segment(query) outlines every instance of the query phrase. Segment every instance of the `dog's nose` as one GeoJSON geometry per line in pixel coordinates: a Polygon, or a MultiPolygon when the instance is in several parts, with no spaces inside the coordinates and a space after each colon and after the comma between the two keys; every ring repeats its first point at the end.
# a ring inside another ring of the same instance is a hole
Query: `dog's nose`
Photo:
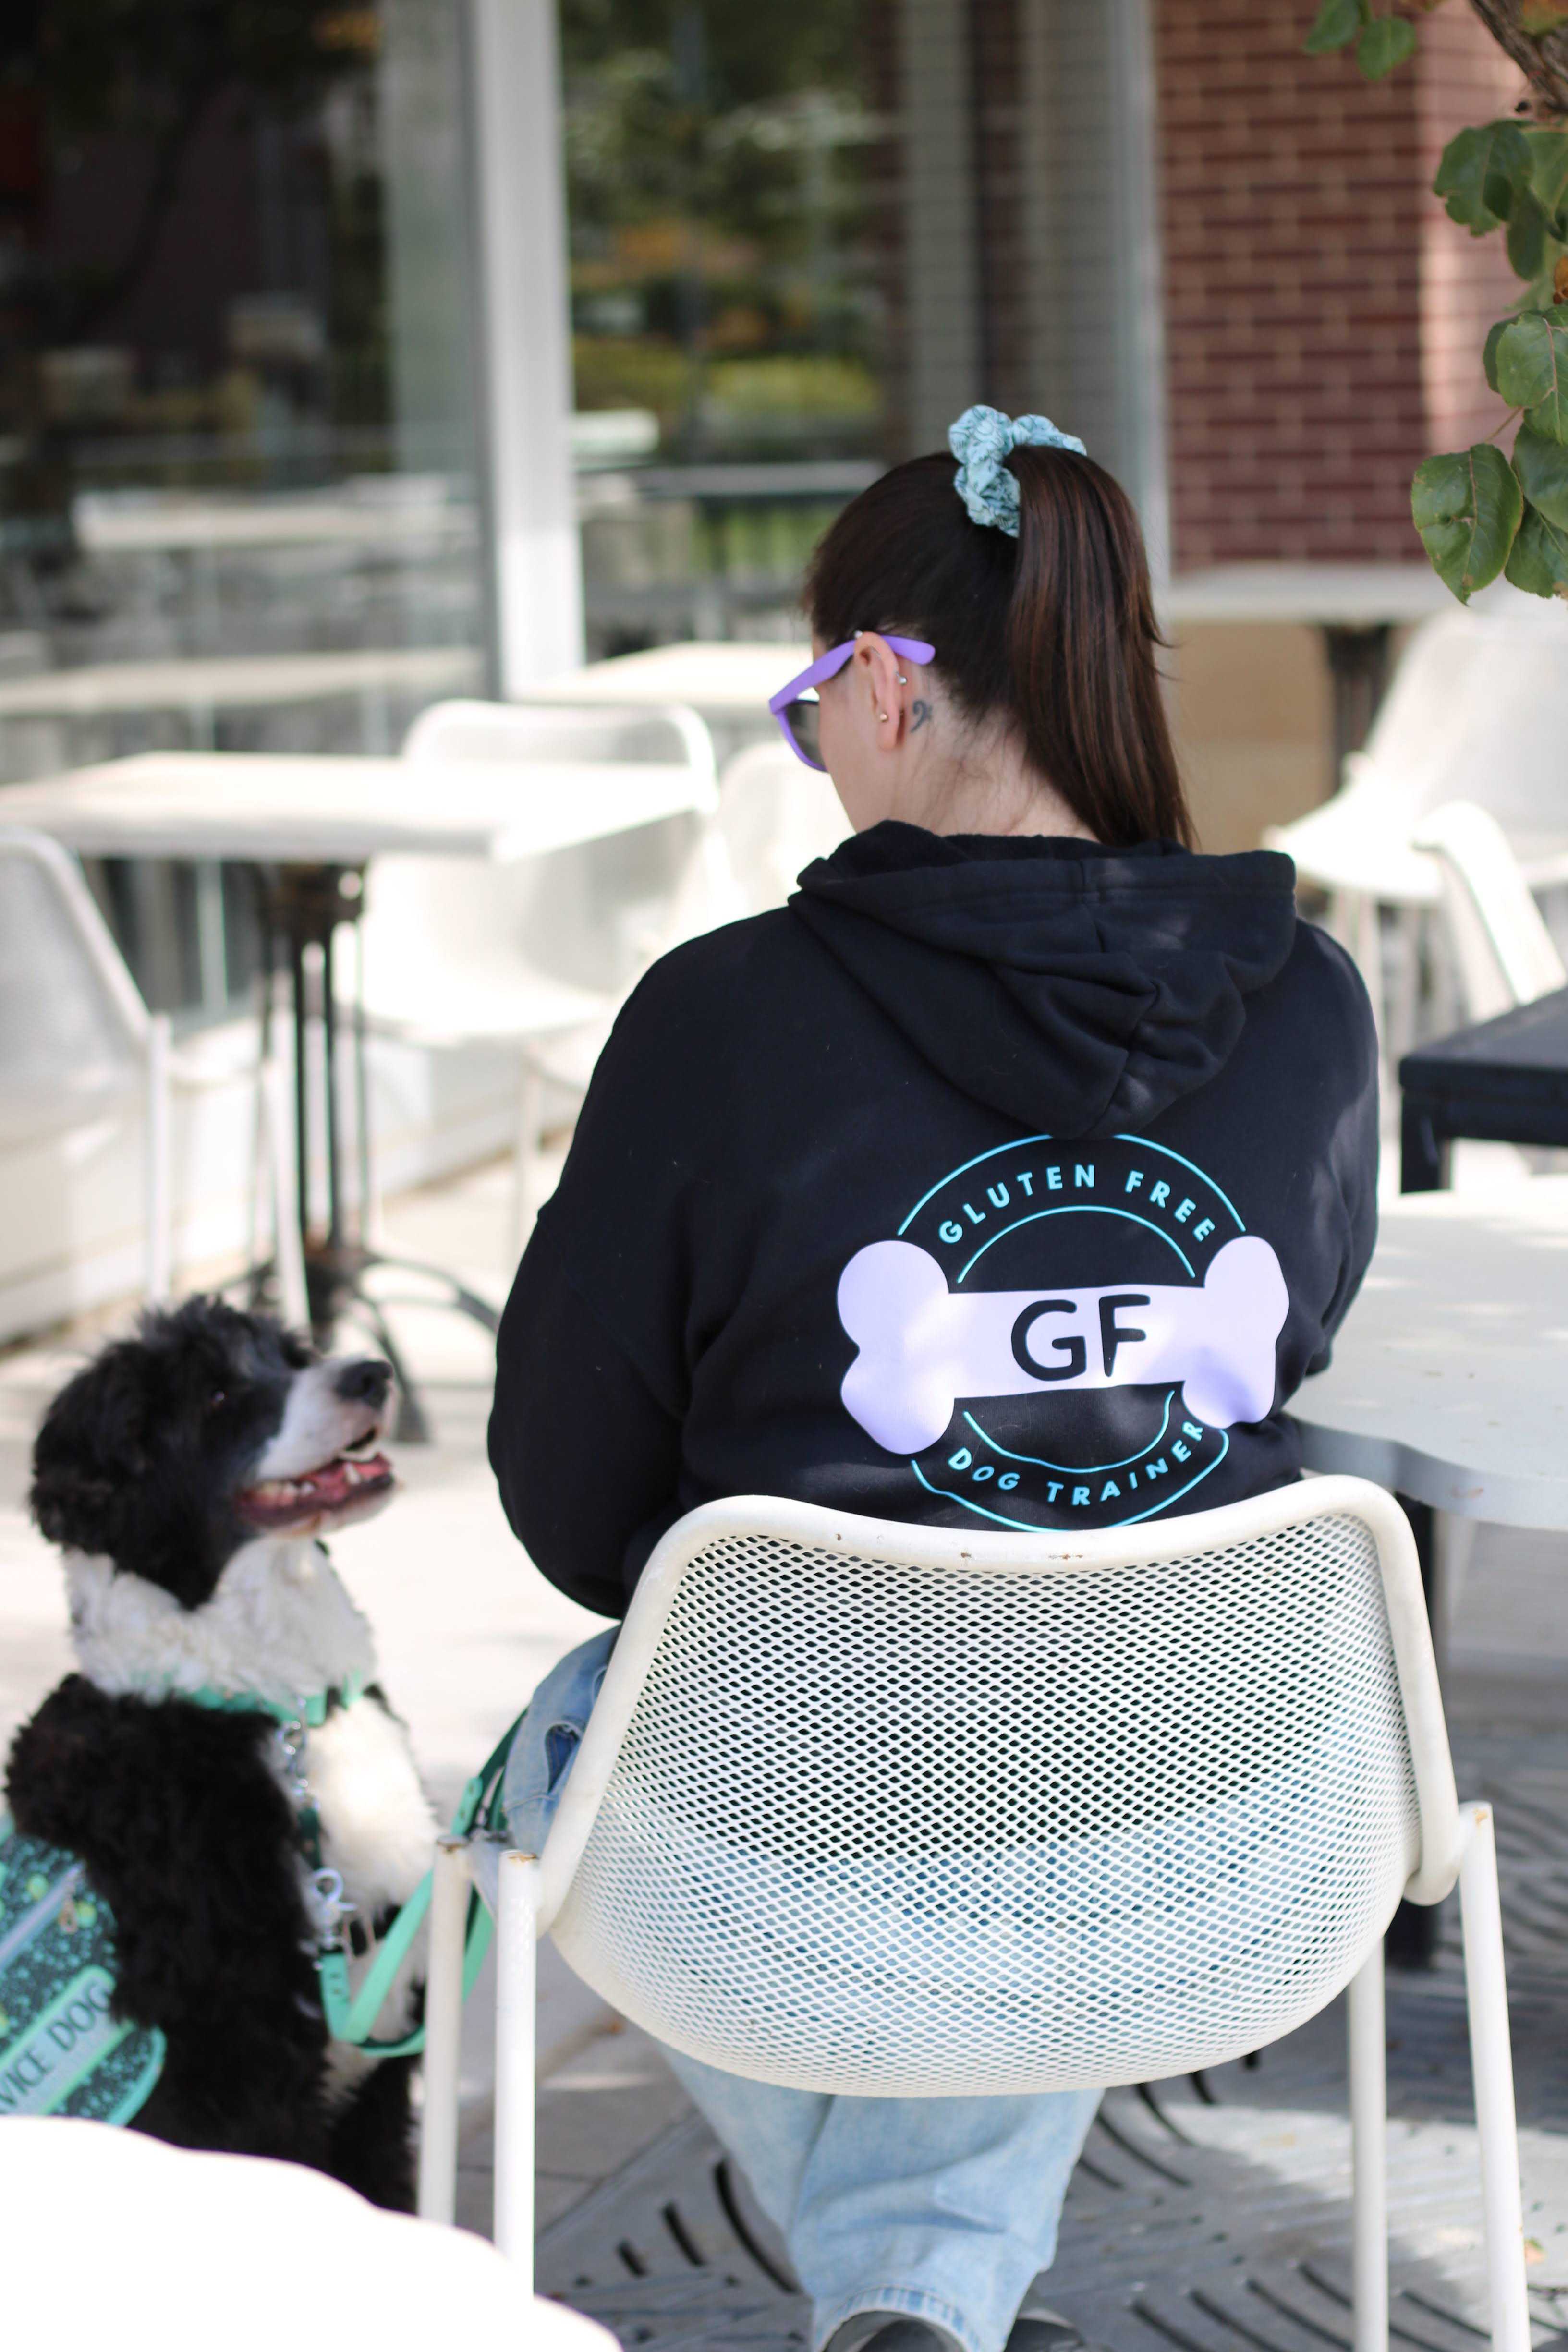
{"type": "Polygon", "coordinates": [[[381,1358],[367,1357],[349,1360],[339,1370],[335,1382],[335,1394],[346,1402],[361,1402],[376,1411],[384,1403],[393,1381],[393,1371],[390,1364],[381,1358]]]}

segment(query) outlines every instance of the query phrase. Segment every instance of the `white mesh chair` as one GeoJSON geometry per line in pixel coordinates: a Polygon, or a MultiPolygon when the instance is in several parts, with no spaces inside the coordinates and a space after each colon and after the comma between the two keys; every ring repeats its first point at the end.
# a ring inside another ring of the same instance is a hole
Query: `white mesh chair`
{"type": "MultiPolygon", "coordinates": [[[[173,1048],[168,1016],[149,1012],[73,857],[50,837],[23,828],[0,826],[0,1143],[26,1144],[82,1127],[109,1114],[141,1119],[143,1152],[144,1289],[150,1303],[163,1303],[172,1289],[174,1221],[172,1123],[174,1093],[223,1083],[173,1048]]],[[[290,1320],[305,1320],[305,1297],[281,1074],[268,1064],[259,1093],[259,1135],[271,1177],[274,1231],[285,1311],[290,1320]]]]}
{"type": "Polygon", "coordinates": [[[1440,875],[1443,901],[1468,1016],[1473,1021],[1486,1020],[1568,984],[1568,971],[1502,828],[1491,813],[1468,801],[1445,803],[1423,819],[1415,836],[1415,845],[1435,856],[1440,875]]]}
{"type": "MultiPolygon", "coordinates": [[[[1331,1476],[1204,1515],[1068,1539],[902,1527],[755,1496],[703,1507],[668,1532],[643,1573],[543,1854],[500,1861],[496,2239],[527,2271],[531,2263],[534,1938],[548,1929],[575,1972],[618,2010],[672,2047],[744,2077],[865,2095],[1002,2094],[1124,2084],[1222,2064],[1290,2032],[1349,1986],[1357,2352],[1386,2352],[1387,2298],[1382,1936],[1402,1895],[1428,1905],[1460,1885],[1495,2346],[1529,2352],[1511,2069],[1491,1815],[1458,1808],[1413,1540],[1393,1498],[1363,1481],[1331,1476]]],[[[465,1847],[448,1841],[439,1859],[432,1941],[421,2211],[451,2218],[465,1847]]]]}
{"type": "Polygon", "coordinates": [[[442,857],[387,856],[373,862],[360,934],[360,987],[371,1020],[435,1045],[482,1040],[515,1047],[522,1066],[516,1149],[517,1238],[524,1238],[531,1207],[537,1154],[551,1101],[579,1102],[620,1003],[651,960],[682,940],[744,911],[715,819],[718,803],[712,746],[701,719],[679,708],[529,707],[458,700],[433,705],[416,720],[403,749],[409,761],[503,761],[518,764],[522,792],[528,761],[651,761],[692,772],[694,812],[542,856],[496,866],[442,857]]]}
{"type": "Polygon", "coordinates": [[[1560,883],[1568,841],[1562,791],[1562,744],[1568,719],[1568,623],[1559,604],[1500,589],[1486,611],[1457,607],[1426,622],[1412,633],[1363,749],[1347,759],[1342,789],[1319,809],[1264,835],[1265,845],[1290,854],[1301,879],[1329,895],[1331,927],[1355,959],[1366,983],[1391,1066],[1413,1042],[1420,964],[1415,934],[1425,913],[1437,909],[1443,892],[1437,862],[1416,843],[1423,818],[1446,803],[1461,800],[1484,807],[1502,827],[1530,884],[1560,883]],[[1399,949],[1391,989],[1385,987],[1380,908],[1393,909],[1399,949]]]}
{"type": "Polygon", "coordinates": [[[751,913],[783,906],[795,888],[798,874],[814,860],[827,856],[853,831],[828,777],[805,767],[781,740],[748,747],[726,763],[720,780],[720,826],[728,847],[731,863],[751,913]]]}

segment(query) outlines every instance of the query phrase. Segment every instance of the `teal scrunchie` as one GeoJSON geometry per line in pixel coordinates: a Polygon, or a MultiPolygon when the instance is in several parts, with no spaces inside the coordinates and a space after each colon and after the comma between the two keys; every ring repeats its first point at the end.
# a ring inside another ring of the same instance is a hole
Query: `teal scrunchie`
{"type": "Polygon", "coordinates": [[[993,526],[1016,538],[1019,533],[1020,501],[1017,480],[1004,460],[1018,446],[1055,447],[1087,456],[1083,441],[1059,431],[1047,418],[1033,414],[1013,419],[986,405],[970,407],[949,429],[949,446],[959,463],[954,484],[971,519],[977,524],[993,526]]]}

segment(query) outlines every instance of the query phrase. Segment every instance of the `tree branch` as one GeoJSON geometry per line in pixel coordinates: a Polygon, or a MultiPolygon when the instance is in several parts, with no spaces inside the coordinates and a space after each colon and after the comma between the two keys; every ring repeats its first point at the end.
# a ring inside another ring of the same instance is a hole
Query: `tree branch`
{"type": "Polygon", "coordinates": [[[1470,0],[1473,8],[1501,47],[1524,74],[1538,101],[1538,111],[1554,116],[1568,114],[1568,26],[1535,35],[1522,29],[1521,0],[1470,0]]]}

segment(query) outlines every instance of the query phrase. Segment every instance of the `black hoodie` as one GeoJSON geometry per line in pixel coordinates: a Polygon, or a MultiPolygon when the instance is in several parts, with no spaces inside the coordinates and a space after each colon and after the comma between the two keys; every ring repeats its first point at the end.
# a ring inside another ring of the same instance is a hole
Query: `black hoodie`
{"type": "Polygon", "coordinates": [[[1163,843],[1113,852],[1072,840],[937,835],[889,822],[808,868],[789,908],[704,935],[658,962],[627,1002],[595,1072],[563,1175],[524,1255],[502,1324],[489,1451],[511,1526],[546,1577],[591,1609],[619,1615],[655,1540],[679,1514],[723,1494],[773,1493],[881,1517],[989,1528],[1105,1528],[1234,1501],[1295,1477],[1300,1448],[1282,1409],[1306,1372],[1320,1367],[1370,1258],[1375,1229],[1376,1050],[1367,997],[1342,951],[1295,916],[1292,866],[1279,855],[1203,857],[1163,843]]]}

